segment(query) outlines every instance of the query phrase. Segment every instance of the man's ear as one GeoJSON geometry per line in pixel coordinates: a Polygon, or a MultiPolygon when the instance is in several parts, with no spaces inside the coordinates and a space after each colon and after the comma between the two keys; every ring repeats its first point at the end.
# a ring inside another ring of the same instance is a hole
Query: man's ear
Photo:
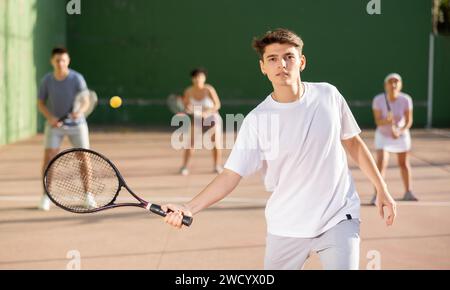
{"type": "Polygon", "coordinates": [[[263,60],[259,60],[260,68],[263,75],[267,75],[266,74],[264,67],[264,63],[263,60]]]}
{"type": "Polygon", "coordinates": [[[307,61],[305,55],[302,54],[300,61],[301,61],[300,70],[300,72],[303,72],[306,67],[307,61]]]}

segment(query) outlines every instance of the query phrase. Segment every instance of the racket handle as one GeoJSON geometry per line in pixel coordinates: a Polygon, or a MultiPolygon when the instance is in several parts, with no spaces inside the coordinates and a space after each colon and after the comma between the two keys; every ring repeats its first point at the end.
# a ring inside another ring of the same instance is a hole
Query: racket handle
{"type": "Polygon", "coordinates": [[[62,122],[68,118],[69,118],[69,114],[67,114],[62,117],[57,120],[61,122],[62,122]]]}
{"type": "MultiPolygon", "coordinates": [[[[150,211],[154,213],[163,217],[167,216],[166,215],[166,213],[159,205],[153,204],[150,207],[150,211]]],[[[193,218],[189,216],[183,216],[183,220],[182,221],[183,225],[188,226],[189,226],[192,224],[193,218]]]]}

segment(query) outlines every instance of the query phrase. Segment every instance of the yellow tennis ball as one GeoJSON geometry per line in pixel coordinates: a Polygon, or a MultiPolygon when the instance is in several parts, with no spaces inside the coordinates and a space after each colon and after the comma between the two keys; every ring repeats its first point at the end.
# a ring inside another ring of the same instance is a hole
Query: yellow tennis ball
{"type": "Polygon", "coordinates": [[[121,106],[122,104],[122,99],[118,96],[113,96],[110,100],[110,106],[113,108],[117,108],[121,106]]]}

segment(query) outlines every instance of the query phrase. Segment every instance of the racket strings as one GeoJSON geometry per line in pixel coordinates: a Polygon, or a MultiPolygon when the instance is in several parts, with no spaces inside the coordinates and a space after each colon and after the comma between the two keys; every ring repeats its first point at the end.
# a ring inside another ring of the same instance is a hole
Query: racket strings
{"type": "Polygon", "coordinates": [[[111,165],[101,157],[90,152],[82,151],[73,151],[62,155],[52,163],[47,171],[45,182],[48,193],[56,203],[63,207],[76,212],[88,212],[106,206],[112,202],[116,194],[119,187],[119,181],[115,171],[111,165]]]}
{"type": "Polygon", "coordinates": [[[181,96],[180,96],[172,94],[167,98],[167,104],[169,108],[173,113],[178,114],[176,113],[181,113],[185,111],[184,104],[181,96]]]}

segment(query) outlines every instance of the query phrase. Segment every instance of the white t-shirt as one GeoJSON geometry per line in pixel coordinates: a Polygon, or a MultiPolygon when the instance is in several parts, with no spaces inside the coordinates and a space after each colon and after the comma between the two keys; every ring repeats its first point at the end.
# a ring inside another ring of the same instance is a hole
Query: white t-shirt
{"type": "Polygon", "coordinates": [[[269,234],[282,236],[307,238],[316,237],[347,218],[348,213],[352,218],[360,219],[360,203],[347,162],[346,152],[340,141],[356,136],[361,132],[344,98],[335,87],[327,83],[305,83],[305,92],[299,101],[288,103],[277,103],[270,94],[266,99],[247,115],[242,124],[233,149],[225,165],[226,168],[244,177],[261,170],[263,174],[265,187],[272,194],[267,203],[265,212],[269,234]]]}

